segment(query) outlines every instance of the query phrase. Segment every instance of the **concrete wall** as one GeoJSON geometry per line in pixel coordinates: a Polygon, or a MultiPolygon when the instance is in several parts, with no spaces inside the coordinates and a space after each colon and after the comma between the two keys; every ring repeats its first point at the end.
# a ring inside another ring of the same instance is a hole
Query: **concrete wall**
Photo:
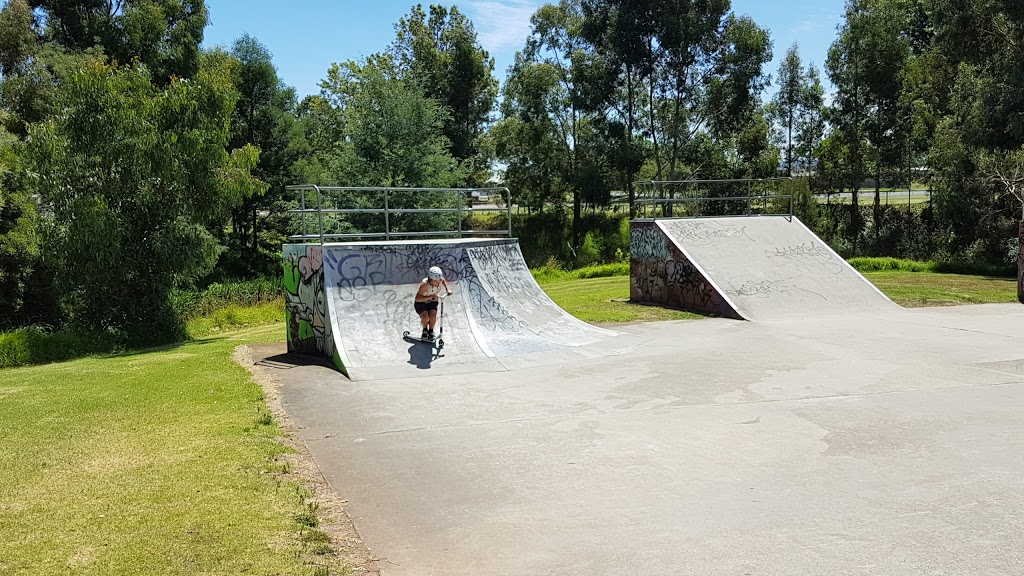
{"type": "Polygon", "coordinates": [[[654,221],[632,221],[630,227],[631,231],[630,250],[631,257],[630,264],[631,279],[630,284],[630,298],[632,302],[654,304],[671,307],[707,315],[741,318],[738,314],[679,249],[670,241],[654,221]]]}

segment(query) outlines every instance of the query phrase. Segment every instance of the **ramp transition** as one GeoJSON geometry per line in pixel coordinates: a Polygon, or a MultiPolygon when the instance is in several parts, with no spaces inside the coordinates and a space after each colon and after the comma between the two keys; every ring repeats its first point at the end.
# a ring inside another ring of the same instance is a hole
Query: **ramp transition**
{"type": "Polygon", "coordinates": [[[558,307],[539,287],[528,270],[516,239],[464,239],[437,241],[397,241],[372,243],[296,244],[284,245],[288,351],[326,355],[337,368],[355,380],[415,374],[419,370],[442,366],[446,372],[504,370],[501,359],[583,346],[618,334],[582,322],[558,307]],[[402,337],[404,330],[419,331],[419,319],[413,308],[414,293],[430,266],[440,266],[454,294],[444,300],[444,347],[439,358],[428,345],[406,342],[402,337]]]}
{"type": "Polygon", "coordinates": [[[795,217],[784,216],[636,220],[631,223],[631,301],[660,304],[705,314],[752,320],[772,320],[799,317],[874,312],[896,309],[896,305],[837,254],[795,217]]]}

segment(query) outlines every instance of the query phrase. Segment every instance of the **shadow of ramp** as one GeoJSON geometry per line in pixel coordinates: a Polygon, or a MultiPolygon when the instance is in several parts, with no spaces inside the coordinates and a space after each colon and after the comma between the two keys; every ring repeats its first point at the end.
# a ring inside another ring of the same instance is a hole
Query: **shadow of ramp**
{"type": "Polygon", "coordinates": [[[304,366],[319,366],[336,369],[327,357],[316,355],[285,351],[284,343],[269,343],[267,344],[254,344],[248,345],[253,351],[253,359],[256,366],[281,370],[287,370],[304,366]]]}

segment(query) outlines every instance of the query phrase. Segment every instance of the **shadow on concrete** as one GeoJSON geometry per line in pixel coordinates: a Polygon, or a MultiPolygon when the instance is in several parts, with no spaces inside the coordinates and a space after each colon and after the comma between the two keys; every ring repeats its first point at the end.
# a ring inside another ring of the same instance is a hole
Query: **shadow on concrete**
{"type": "Polygon", "coordinates": [[[336,368],[328,358],[311,354],[304,354],[287,352],[283,353],[277,353],[266,356],[259,354],[257,349],[255,365],[263,367],[272,368],[280,370],[286,370],[302,366],[322,366],[336,370],[336,368]]]}
{"type": "Polygon", "coordinates": [[[433,361],[444,356],[438,349],[435,353],[434,345],[426,343],[416,342],[411,345],[408,350],[410,357],[409,363],[419,369],[430,369],[433,361]]]}

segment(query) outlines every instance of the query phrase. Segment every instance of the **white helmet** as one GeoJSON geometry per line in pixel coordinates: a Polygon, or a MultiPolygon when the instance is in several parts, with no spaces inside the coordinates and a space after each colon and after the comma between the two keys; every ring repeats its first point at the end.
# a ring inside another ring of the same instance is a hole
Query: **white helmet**
{"type": "Polygon", "coordinates": [[[437,266],[433,266],[429,268],[427,274],[428,278],[432,280],[439,280],[443,278],[443,274],[441,269],[437,266]]]}

